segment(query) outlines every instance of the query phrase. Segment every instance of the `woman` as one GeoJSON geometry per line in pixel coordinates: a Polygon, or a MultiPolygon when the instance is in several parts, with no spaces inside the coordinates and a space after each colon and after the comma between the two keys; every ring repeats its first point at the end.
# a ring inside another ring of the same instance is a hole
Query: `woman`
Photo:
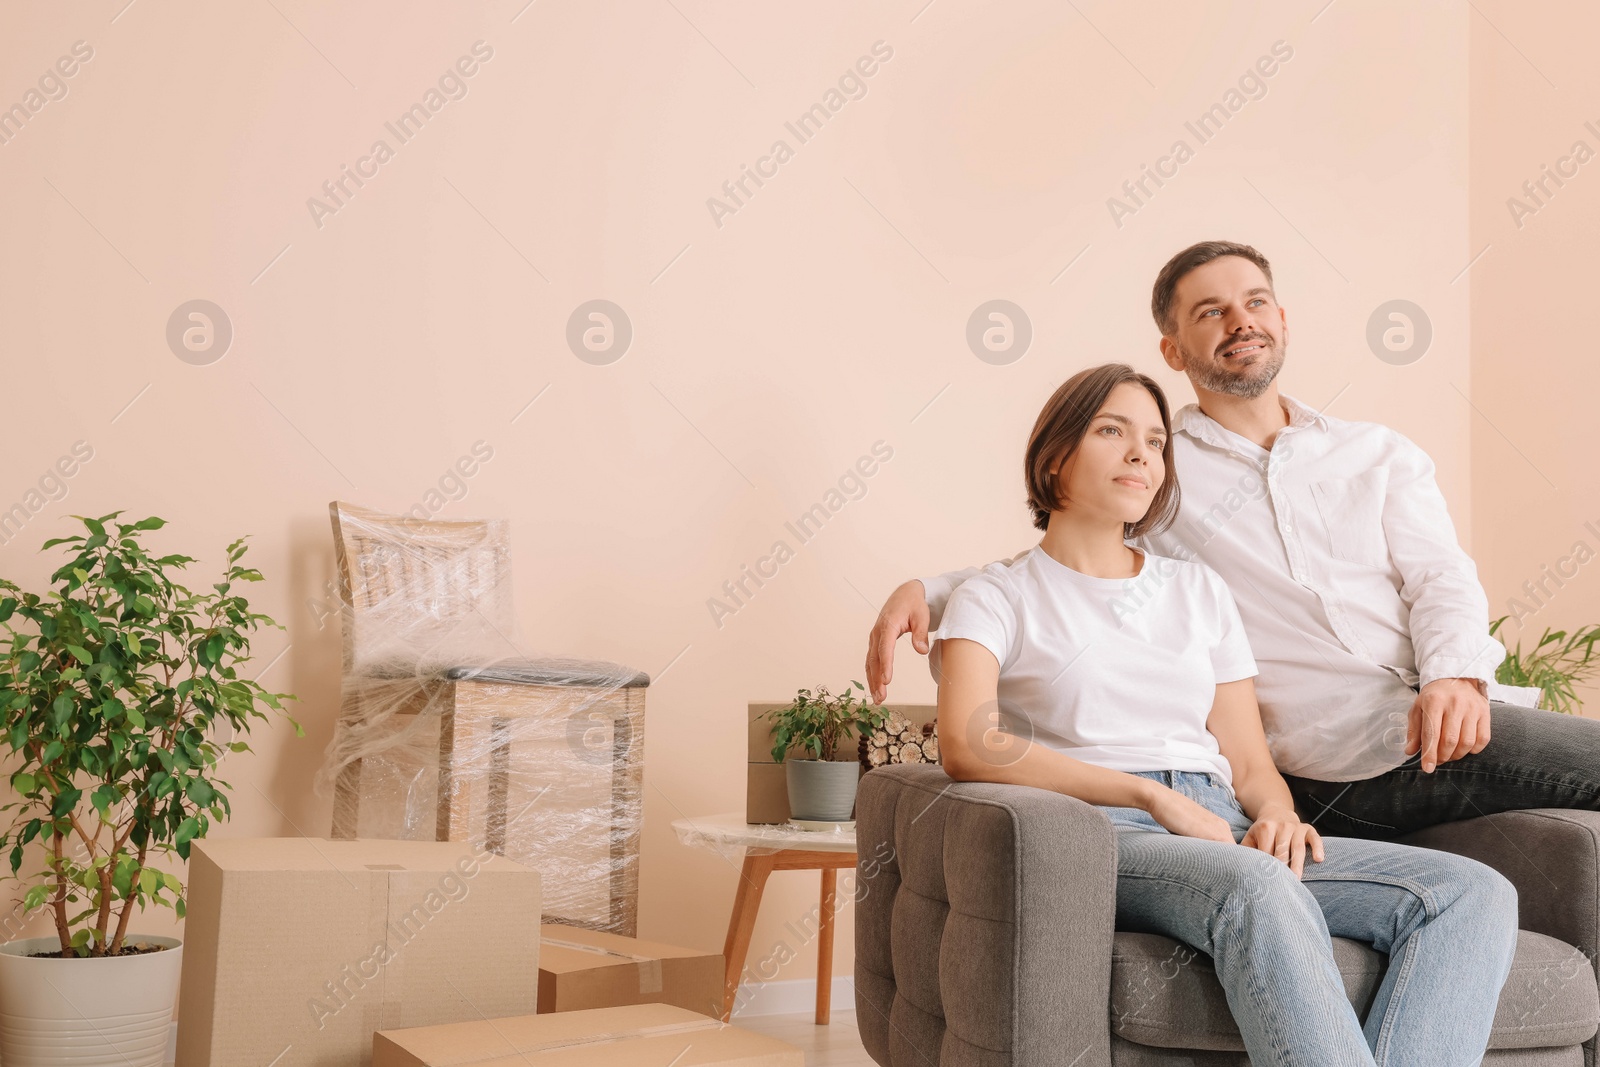
{"type": "Polygon", "coordinates": [[[1210,955],[1253,1064],[1473,1065],[1482,1057],[1517,939],[1517,898],[1513,885],[1485,864],[1444,852],[1364,839],[1324,837],[1298,817],[1289,791],[1269,754],[1251,680],[1257,672],[1232,598],[1219,577],[1203,565],[1143,554],[1123,542],[1171,522],[1178,500],[1166,399],[1155,381],[1119,363],[1084,370],[1063,384],[1044,407],[1031,434],[1025,465],[1029,505],[1044,538],[1010,565],[993,564],[952,593],[932,645],[942,759],[951,778],[1047,787],[1102,807],[1118,833],[1117,929],[1163,933],[1210,955]],[[1330,934],[1365,941],[1390,957],[1364,1027],[1347,997],[1332,954],[1330,934]]]}

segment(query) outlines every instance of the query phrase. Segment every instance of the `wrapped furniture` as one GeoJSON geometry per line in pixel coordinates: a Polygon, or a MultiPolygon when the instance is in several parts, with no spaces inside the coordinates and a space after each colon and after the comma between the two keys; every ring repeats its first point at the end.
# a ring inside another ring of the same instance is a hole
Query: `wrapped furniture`
{"type": "Polygon", "coordinates": [[[454,841],[470,840],[542,872],[546,921],[634,936],[636,932],[646,674],[611,662],[524,653],[513,608],[508,529],[505,521],[421,521],[335,502],[330,505],[337,560],[343,630],[341,713],[322,777],[334,791],[333,837],[454,841]]]}
{"type": "MultiPolygon", "coordinates": [[[[1249,1060],[1208,957],[1164,936],[1115,930],[1116,832],[1099,808],[1060,793],[1016,785],[954,781],[937,765],[905,764],[874,768],[860,782],[857,804],[856,996],[858,1029],[867,1052],[883,1067],[966,1064],[988,1067],[1157,1067],[1248,1067],[1249,1060]]],[[[1512,970],[1503,988],[1484,1066],[1593,1067],[1600,1003],[1595,966],[1600,928],[1600,812],[1536,808],[1431,827],[1395,840],[1470,856],[1499,870],[1518,890],[1522,926],[1512,970]]],[[[1388,960],[1363,942],[1333,937],[1334,956],[1358,1016],[1364,1017],[1388,960]]]]}

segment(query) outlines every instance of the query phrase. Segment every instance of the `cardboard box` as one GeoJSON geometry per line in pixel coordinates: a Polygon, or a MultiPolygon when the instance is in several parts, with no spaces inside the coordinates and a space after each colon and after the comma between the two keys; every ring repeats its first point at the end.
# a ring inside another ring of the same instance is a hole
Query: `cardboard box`
{"type": "MultiPolygon", "coordinates": [[[[772,719],[760,717],[770,710],[787,706],[787,702],[774,703],[750,703],[748,711],[747,823],[782,823],[790,818],[785,770],[783,764],[772,759],[772,719]]],[[[934,722],[937,718],[937,705],[884,704],[885,708],[902,716],[915,725],[934,722]]],[[[846,750],[836,754],[836,760],[844,762],[857,762],[859,736],[852,731],[846,750]]],[[[807,759],[800,750],[792,749],[791,754],[807,759]]]]}
{"type": "Polygon", "coordinates": [[[667,1003],[720,1019],[723,1009],[724,959],[721,953],[710,953],[609,933],[548,923],[540,927],[538,1014],[648,1003],[667,1003]]]}
{"type": "Polygon", "coordinates": [[[237,1067],[242,1064],[305,1067],[368,1063],[375,1030],[532,1012],[537,1004],[540,897],[539,873],[503,858],[478,852],[466,842],[341,841],[279,838],[195,841],[190,866],[176,1061],[182,1067],[237,1067]]]}
{"type": "Polygon", "coordinates": [[[645,1064],[679,1067],[804,1067],[804,1052],[783,1041],[727,1024],[669,1004],[644,1004],[380,1032],[374,1037],[372,1067],[634,1067],[645,1064]]]}

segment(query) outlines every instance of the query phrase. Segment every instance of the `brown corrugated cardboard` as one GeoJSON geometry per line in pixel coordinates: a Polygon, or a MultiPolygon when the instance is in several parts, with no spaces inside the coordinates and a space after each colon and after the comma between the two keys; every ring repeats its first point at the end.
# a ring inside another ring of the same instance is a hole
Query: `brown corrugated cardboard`
{"type": "Polygon", "coordinates": [[[610,933],[545,923],[540,929],[538,1014],[645,1003],[666,1003],[719,1018],[723,1011],[724,956],[610,933]]]}
{"type": "MultiPolygon", "coordinates": [[[[763,717],[770,710],[785,707],[787,703],[750,703],[748,709],[747,822],[752,823],[782,823],[790,818],[785,770],[783,764],[773,761],[772,754],[771,718],[763,717]]],[[[885,704],[885,708],[902,716],[916,726],[936,721],[937,705],[885,704]]],[[[847,744],[836,755],[837,761],[858,762],[858,735],[852,731],[847,744]]],[[[798,749],[790,753],[804,757],[798,749]]]]}
{"type": "Polygon", "coordinates": [[[531,1012],[537,1001],[539,873],[503,858],[476,851],[467,842],[341,841],[275,838],[197,840],[191,857],[176,1063],[182,1067],[235,1067],[246,1064],[298,1067],[368,1063],[375,1030],[531,1012]]]}
{"type": "Polygon", "coordinates": [[[675,1067],[804,1067],[804,1052],[788,1043],[670,1005],[644,1004],[380,1032],[374,1037],[372,1067],[599,1067],[636,1067],[641,1064],[671,1064],[675,1067]]]}

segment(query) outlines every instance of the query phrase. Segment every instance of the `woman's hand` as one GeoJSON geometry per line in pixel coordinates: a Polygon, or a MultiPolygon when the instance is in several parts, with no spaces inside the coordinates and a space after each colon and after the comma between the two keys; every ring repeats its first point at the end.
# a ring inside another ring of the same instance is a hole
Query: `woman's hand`
{"type": "Polygon", "coordinates": [[[1297,877],[1302,877],[1304,858],[1309,844],[1315,862],[1322,862],[1325,858],[1323,843],[1317,831],[1309,824],[1301,822],[1293,809],[1270,804],[1259,812],[1253,824],[1239,843],[1246,846],[1255,848],[1286,861],[1297,877]]]}
{"type": "Polygon", "coordinates": [[[1213,709],[1206,726],[1218,741],[1219,750],[1233,768],[1232,788],[1243,812],[1255,811],[1253,824],[1239,843],[1257,849],[1286,862],[1298,878],[1302,876],[1306,847],[1309,842],[1315,862],[1324,861],[1323,842],[1311,825],[1300,822],[1288,786],[1272,761],[1251,679],[1218,684],[1213,709]]]}
{"type": "Polygon", "coordinates": [[[1156,783],[1161,787],[1154,792],[1147,810],[1154,819],[1173,834],[1234,844],[1233,830],[1228,821],[1170,787],[1156,783]]]}

